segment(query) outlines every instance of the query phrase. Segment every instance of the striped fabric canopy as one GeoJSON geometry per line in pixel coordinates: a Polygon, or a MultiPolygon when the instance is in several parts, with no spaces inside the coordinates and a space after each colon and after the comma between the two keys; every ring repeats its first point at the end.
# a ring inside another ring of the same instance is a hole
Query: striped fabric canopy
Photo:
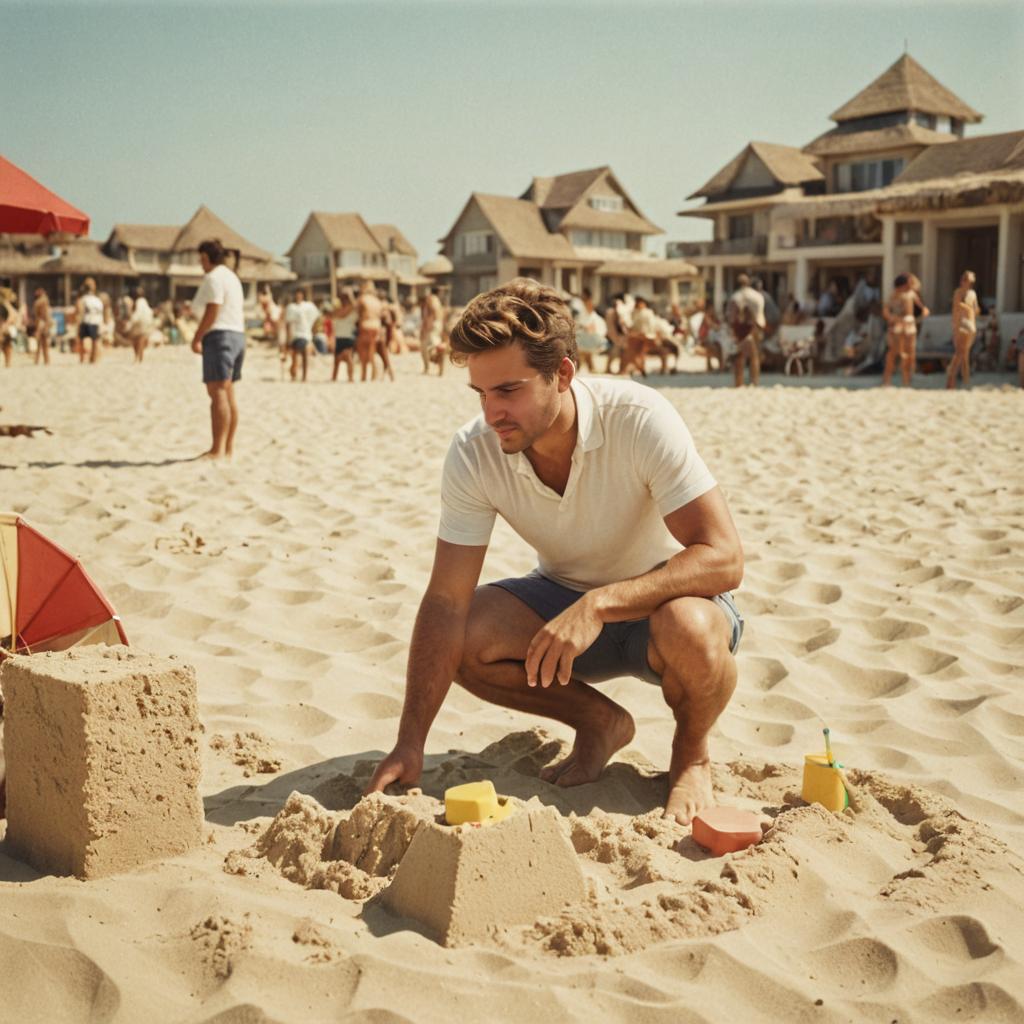
{"type": "Polygon", "coordinates": [[[0,513],[0,659],[5,654],[63,650],[79,645],[96,643],[127,644],[127,639],[119,618],[110,604],[87,574],[78,560],[41,534],[17,515],[0,513]]]}

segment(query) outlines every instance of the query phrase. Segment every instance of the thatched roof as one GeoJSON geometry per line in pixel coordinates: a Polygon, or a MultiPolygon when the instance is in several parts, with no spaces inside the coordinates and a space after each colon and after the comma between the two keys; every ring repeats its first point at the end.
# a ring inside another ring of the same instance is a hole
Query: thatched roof
{"type": "Polygon", "coordinates": [[[181,227],[172,225],[115,224],[110,235],[110,241],[119,243],[127,248],[151,250],[162,252],[170,252],[181,231],[181,227]]]}
{"type": "Polygon", "coordinates": [[[559,222],[559,229],[576,229],[614,231],[620,231],[645,235],[662,234],[663,230],[638,213],[628,209],[621,211],[604,211],[595,209],[582,202],[559,222]]]}
{"type": "Polygon", "coordinates": [[[298,275],[275,261],[253,261],[242,258],[238,270],[238,276],[245,281],[255,281],[259,283],[283,283],[296,280],[298,275]]]}
{"type": "Polygon", "coordinates": [[[196,251],[203,241],[213,238],[218,239],[226,249],[238,249],[242,256],[258,261],[271,261],[272,254],[258,247],[236,232],[206,206],[202,204],[194,215],[181,229],[172,247],[172,251],[177,252],[196,251]]]}
{"type": "Polygon", "coordinates": [[[532,201],[543,209],[568,209],[577,203],[589,187],[611,170],[607,165],[598,168],[568,173],[550,177],[534,177],[530,185],[520,198],[532,201]]]}
{"type": "Polygon", "coordinates": [[[897,185],[953,176],[965,173],[977,174],[994,173],[1024,169],[1024,130],[963,139],[940,147],[931,148],[918,155],[907,167],[896,180],[897,185]]]}
{"type": "Polygon", "coordinates": [[[752,156],[760,161],[780,186],[798,185],[823,180],[823,175],[812,158],[798,148],[778,144],[752,141],[699,189],[686,198],[691,199],[703,197],[712,198],[726,194],[747,160],[752,156]]]}
{"type": "Polygon", "coordinates": [[[520,198],[535,203],[546,213],[545,221],[551,231],[574,228],[600,230],[623,231],[647,235],[663,233],[662,229],[645,217],[620,183],[609,166],[602,167],[550,177],[535,177],[520,198]],[[624,209],[620,211],[595,210],[589,203],[589,197],[595,186],[602,183],[609,185],[624,201],[624,209]]]}
{"type": "Polygon", "coordinates": [[[337,268],[335,278],[340,281],[351,280],[365,281],[363,280],[380,281],[391,280],[391,271],[385,267],[349,267],[347,268],[337,268]]]}
{"type": "Polygon", "coordinates": [[[381,249],[386,253],[393,252],[403,255],[411,256],[415,258],[418,254],[414,247],[395,225],[387,224],[368,225],[371,232],[381,249]]]}
{"type": "Polygon", "coordinates": [[[0,276],[9,276],[16,277],[39,273],[47,261],[52,258],[50,251],[30,253],[26,253],[7,247],[0,247],[0,276]]]}
{"type": "Polygon", "coordinates": [[[983,116],[968,105],[939,82],[908,54],[904,54],[889,68],[849,101],[831,115],[832,120],[840,122],[902,111],[912,111],[950,117],[972,123],[980,122],[983,116]]]}
{"type": "Polygon", "coordinates": [[[430,260],[423,263],[419,268],[419,274],[429,277],[437,277],[447,275],[452,273],[454,268],[450,260],[441,253],[430,260]]]}
{"type": "Polygon", "coordinates": [[[631,277],[642,277],[662,279],[670,279],[700,276],[700,272],[696,266],[682,259],[645,259],[640,259],[607,261],[596,268],[596,273],[600,276],[631,277]]]}
{"type": "Polygon", "coordinates": [[[489,195],[473,192],[469,202],[475,202],[501,240],[510,255],[519,258],[554,259],[573,259],[575,255],[573,248],[562,234],[549,232],[541,215],[540,208],[531,201],[502,196],[489,195]]]}
{"type": "Polygon", "coordinates": [[[310,221],[315,222],[323,233],[333,251],[345,250],[376,253],[381,253],[385,251],[369,226],[358,213],[331,213],[314,211],[309,216],[301,231],[287,252],[290,256],[310,221]]]}
{"type": "Polygon", "coordinates": [[[935,131],[916,124],[900,124],[872,130],[853,132],[835,128],[819,136],[803,148],[805,153],[817,156],[863,153],[890,150],[905,146],[931,146],[937,144],[955,142],[958,138],[953,134],[935,131]]]}
{"type": "Polygon", "coordinates": [[[902,177],[888,187],[860,192],[817,196],[776,207],[772,212],[774,217],[821,217],[844,216],[866,213],[886,213],[919,210],[937,210],[1021,202],[1024,198],[1024,168],[1000,172],[970,173],[921,181],[903,181],[902,177]]]}
{"type": "Polygon", "coordinates": [[[126,277],[138,277],[138,274],[127,261],[113,259],[102,253],[100,242],[85,240],[69,242],[61,255],[50,258],[44,263],[39,272],[45,274],[63,274],[126,277]]]}

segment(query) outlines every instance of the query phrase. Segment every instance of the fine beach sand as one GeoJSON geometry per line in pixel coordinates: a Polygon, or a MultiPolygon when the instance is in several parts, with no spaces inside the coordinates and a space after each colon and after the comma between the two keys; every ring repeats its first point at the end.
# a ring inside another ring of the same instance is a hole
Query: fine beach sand
{"type": "MultiPolygon", "coordinates": [[[[453,689],[429,737],[422,795],[372,798],[348,821],[374,763],[395,739],[409,634],[433,556],[441,460],[454,430],[477,411],[460,369],[425,380],[417,354],[399,358],[396,384],[328,385],[326,359],[314,359],[308,385],[282,383],[275,357],[251,346],[240,394],[243,418],[237,458],[223,466],[186,461],[209,441],[198,358],[178,349],[153,351],[140,369],[120,350],[94,368],[70,363],[0,371],[0,423],[45,424],[53,434],[0,440],[0,509],[17,512],[80,558],[120,612],[133,645],[195,665],[203,726],[205,843],[187,855],[95,882],[43,876],[0,851],[0,1021],[232,1022],[513,1020],[915,1022],[1024,1020],[1024,518],[1023,395],[1009,388],[964,392],[779,388],[666,388],[727,496],[745,545],[747,573],[736,600],[747,619],[736,695],[713,733],[714,778],[721,802],[765,813],[773,825],[757,848],[714,860],[659,815],[673,723],[657,689],[625,679],[604,686],[636,716],[637,736],[597,783],[563,792],[537,777],[571,737],[564,727],[504,711],[453,689]],[[444,948],[383,909],[376,897],[408,841],[408,822],[435,814],[446,786],[491,777],[500,793],[553,805],[580,859],[588,893],[584,901],[471,946],[444,948]],[[858,810],[839,817],[799,801],[802,755],[820,750],[824,723],[856,789],[858,810]],[[346,827],[368,839],[324,854],[324,836],[346,827]]],[[[499,522],[484,579],[529,571],[531,551],[499,522]]]]}

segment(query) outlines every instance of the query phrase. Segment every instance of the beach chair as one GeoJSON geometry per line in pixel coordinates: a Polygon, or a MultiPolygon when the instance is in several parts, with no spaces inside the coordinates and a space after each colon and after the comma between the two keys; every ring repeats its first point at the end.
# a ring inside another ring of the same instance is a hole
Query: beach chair
{"type": "Polygon", "coordinates": [[[815,323],[792,325],[780,325],[778,333],[778,342],[784,361],[784,375],[792,375],[795,369],[796,375],[803,375],[805,371],[809,374],[813,372],[815,349],[815,323]]]}

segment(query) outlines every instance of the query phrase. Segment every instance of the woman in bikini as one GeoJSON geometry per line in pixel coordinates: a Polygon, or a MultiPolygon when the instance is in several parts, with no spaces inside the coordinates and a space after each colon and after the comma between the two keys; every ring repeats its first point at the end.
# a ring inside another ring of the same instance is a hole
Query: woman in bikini
{"type": "Polygon", "coordinates": [[[905,387],[910,387],[915,365],[916,357],[917,325],[914,306],[920,307],[922,317],[929,315],[929,311],[922,303],[918,292],[919,284],[915,276],[908,274],[901,274],[896,277],[893,290],[883,308],[883,315],[888,325],[888,345],[883,374],[883,386],[890,386],[897,355],[900,359],[902,381],[905,387]]]}
{"type": "Polygon", "coordinates": [[[952,298],[952,315],[953,341],[955,353],[947,372],[947,389],[955,389],[958,371],[962,376],[965,387],[970,387],[970,352],[977,333],[976,317],[981,312],[974,286],[977,277],[970,271],[965,271],[952,298]]]}

